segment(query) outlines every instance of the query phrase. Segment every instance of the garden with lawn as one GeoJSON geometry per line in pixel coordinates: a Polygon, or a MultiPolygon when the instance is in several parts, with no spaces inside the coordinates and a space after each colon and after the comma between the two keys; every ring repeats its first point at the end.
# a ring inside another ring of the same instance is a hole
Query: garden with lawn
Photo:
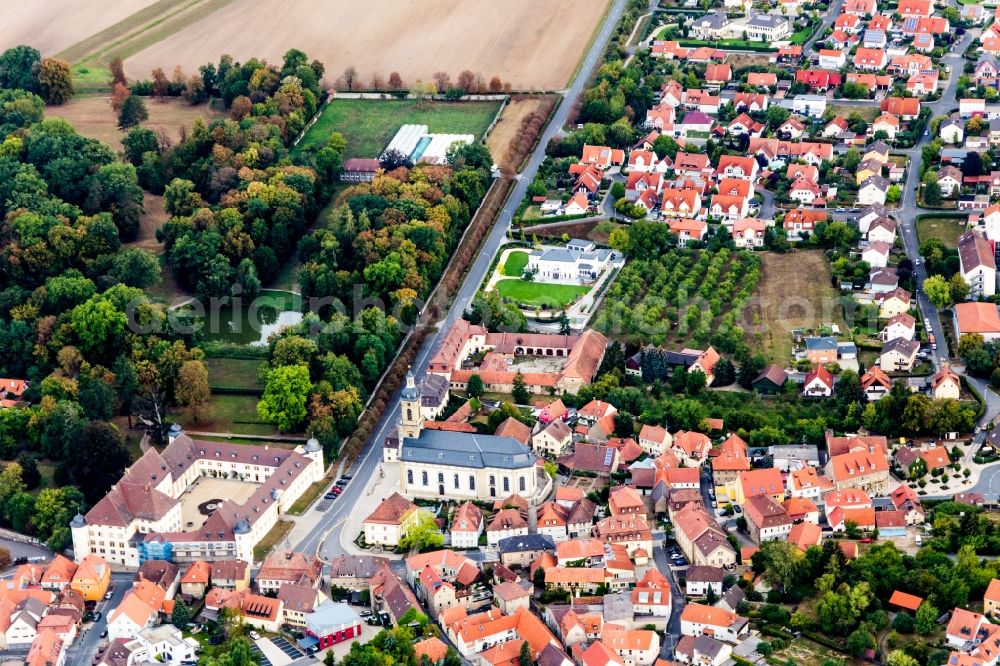
{"type": "Polygon", "coordinates": [[[521,277],[528,263],[529,257],[528,253],[524,251],[513,251],[508,254],[503,267],[503,275],[510,277],[521,277]]]}
{"type": "Polygon", "coordinates": [[[340,132],[348,142],[344,157],[377,158],[401,126],[405,124],[427,125],[429,133],[472,134],[477,140],[481,139],[500,108],[500,101],[451,102],[420,100],[408,100],[334,99],[324,106],[317,121],[306,132],[294,149],[294,154],[322,149],[332,132],[340,132]]]}
{"type": "MultiPolygon", "coordinates": [[[[495,288],[501,296],[524,307],[531,308],[539,307],[553,309],[561,309],[574,302],[590,290],[589,286],[558,284],[537,282],[520,279],[505,279],[497,282],[495,288]]],[[[507,274],[507,265],[505,264],[504,273],[507,274]]]]}
{"type": "Polygon", "coordinates": [[[966,216],[921,215],[916,218],[916,228],[919,244],[934,239],[939,240],[949,249],[957,247],[957,239],[965,230],[966,216]]]}

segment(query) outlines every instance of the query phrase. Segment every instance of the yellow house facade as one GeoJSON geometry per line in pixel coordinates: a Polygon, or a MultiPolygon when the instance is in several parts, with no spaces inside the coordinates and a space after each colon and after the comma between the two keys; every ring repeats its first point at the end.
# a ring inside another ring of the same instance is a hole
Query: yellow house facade
{"type": "Polygon", "coordinates": [[[98,601],[102,599],[109,588],[111,577],[111,571],[110,566],[101,556],[89,555],[84,557],[71,581],[70,587],[81,594],[85,601],[98,601]]]}

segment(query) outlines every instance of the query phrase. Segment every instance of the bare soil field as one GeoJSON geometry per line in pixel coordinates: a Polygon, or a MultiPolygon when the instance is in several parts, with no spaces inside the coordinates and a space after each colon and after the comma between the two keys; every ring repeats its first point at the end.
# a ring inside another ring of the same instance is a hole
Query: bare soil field
{"type": "MultiPolygon", "coordinates": [[[[110,98],[102,96],[79,96],[62,105],[50,106],[46,109],[46,117],[62,117],[75,127],[80,134],[100,140],[118,150],[122,149],[121,140],[124,135],[117,127],[117,117],[110,105],[110,98]]],[[[192,106],[177,97],[161,100],[146,99],[150,119],[142,125],[157,132],[163,132],[174,141],[179,140],[183,128],[190,128],[197,118],[202,118],[208,121],[222,115],[207,104],[192,106]]]]}
{"type": "Polygon", "coordinates": [[[762,278],[743,319],[752,324],[759,320],[759,332],[747,331],[753,348],[767,355],[769,360],[780,364],[790,361],[793,343],[791,335],[795,328],[816,328],[828,324],[837,324],[843,332],[847,330],[838,291],[831,286],[831,274],[829,264],[821,250],[807,251],[800,250],[783,254],[772,252],[763,254],[762,278]],[[800,279],[803,275],[811,276],[806,280],[800,279]]]}
{"type": "Polygon", "coordinates": [[[532,97],[513,97],[504,109],[497,123],[486,140],[486,144],[490,150],[496,162],[506,169],[517,170],[520,165],[510,163],[510,147],[520,138],[522,121],[530,114],[551,104],[556,95],[546,97],[542,96],[532,97]]]}
{"type": "Polygon", "coordinates": [[[99,32],[154,3],[155,0],[37,0],[33,2],[8,2],[3,5],[3,19],[0,23],[0,50],[21,44],[28,44],[38,49],[44,56],[53,55],[95,33],[99,32]]]}
{"type": "Polygon", "coordinates": [[[509,0],[500,3],[489,0],[371,0],[363,3],[308,0],[292,3],[281,0],[246,0],[226,6],[126,59],[126,72],[131,76],[146,77],[155,66],[170,72],[177,64],[190,72],[207,62],[216,62],[223,52],[241,61],[257,56],[277,63],[288,48],[298,48],[326,64],[328,82],[333,82],[348,65],[356,67],[360,80],[367,83],[376,72],[383,77],[397,70],[407,83],[430,79],[436,71],[448,71],[454,79],[463,68],[482,74],[487,80],[495,74],[519,89],[557,89],[566,86],[605,11],[609,0],[509,0]]]}

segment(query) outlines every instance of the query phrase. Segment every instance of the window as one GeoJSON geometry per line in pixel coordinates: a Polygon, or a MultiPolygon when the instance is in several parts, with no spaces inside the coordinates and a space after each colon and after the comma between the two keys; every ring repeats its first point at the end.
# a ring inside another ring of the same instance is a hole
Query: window
{"type": "Polygon", "coordinates": [[[454,487],[456,490],[460,488],[459,474],[455,474],[453,479],[453,483],[454,487]]]}
{"type": "Polygon", "coordinates": [[[469,478],[469,488],[474,491],[476,487],[476,478],[474,475],[470,475],[469,478]]]}
{"type": "Polygon", "coordinates": [[[504,492],[508,492],[510,491],[510,487],[509,478],[505,476],[503,479],[503,488],[504,492]]]}
{"type": "Polygon", "coordinates": [[[522,476],[519,480],[519,489],[522,493],[526,491],[526,478],[522,476]]]}
{"type": "Polygon", "coordinates": [[[408,408],[407,409],[407,421],[411,421],[413,420],[412,413],[412,409],[408,408]]]}
{"type": "Polygon", "coordinates": [[[438,483],[444,483],[444,477],[443,473],[439,472],[438,475],[438,483]]]}
{"type": "Polygon", "coordinates": [[[496,485],[495,476],[491,475],[489,477],[489,484],[490,486],[494,486],[496,485]]]}
{"type": "Polygon", "coordinates": [[[422,485],[427,486],[429,482],[428,473],[424,470],[422,473],[422,485]]]}

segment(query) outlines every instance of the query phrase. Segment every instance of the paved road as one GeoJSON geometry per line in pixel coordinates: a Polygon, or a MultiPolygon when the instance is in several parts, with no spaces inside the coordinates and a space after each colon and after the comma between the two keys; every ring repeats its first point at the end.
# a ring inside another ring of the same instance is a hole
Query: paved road
{"type": "Polygon", "coordinates": [[[817,29],[803,47],[803,54],[809,54],[814,44],[826,31],[826,29],[832,26],[841,13],[841,10],[844,0],[836,0],[830,6],[827,12],[821,19],[822,26],[817,29]]]}
{"type": "Polygon", "coordinates": [[[99,646],[105,640],[99,636],[107,627],[107,613],[121,602],[127,592],[132,586],[134,575],[130,573],[112,573],[112,599],[108,601],[99,601],[95,608],[103,614],[100,621],[92,623],[85,629],[85,633],[76,640],[67,652],[67,664],[91,664],[99,646]]]}
{"type": "MultiPolygon", "coordinates": [[[[550,139],[558,135],[566,124],[574,101],[583,91],[592,73],[600,64],[602,55],[625,8],[626,0],[615,0],[581,65],[580,72],[564,96],[512,191],[481,251],[470,268],[449,312],[437,325],[437,330],[427,337],[415,360],[413,370],[419,376],[423,374],[429,358],[438,346],[443,335],[470,304],[506,234],[514,214],[545,157],[545,149],[550,139]]],[[[343,553],[340,529],[347,516],[354,511],[367,513],[374,509],[375,499],[367,494],[365,481],[375,474],[381,459],[382,443],[398,421],[399,397],[398,391],[388,403],[382,418],[350,471],[355,477],[332,507],[324,515],[312,510],[303,517],[304,521],[319,516],[309,534],[295,545],[296,549],[311,552],[320,552],[321,556],[331,558],[343,553]]],[[[354,539],[356,535],[343,535],[347,539],[354,539]]]]}
{"type": "Polygon", "coordinates": [[[669,564],[669,560],[660,540],[660,545],[653,547],[653,560],[658,570],[668,578],[671,587],[672,603],[671,615],[667,625],[667,630],[661,643],[660,658],[674,661],[674,649],[681,636],[681,625],[680,616],[686,604],[686,599],[680,588],[675,575],[669,564]]]}

